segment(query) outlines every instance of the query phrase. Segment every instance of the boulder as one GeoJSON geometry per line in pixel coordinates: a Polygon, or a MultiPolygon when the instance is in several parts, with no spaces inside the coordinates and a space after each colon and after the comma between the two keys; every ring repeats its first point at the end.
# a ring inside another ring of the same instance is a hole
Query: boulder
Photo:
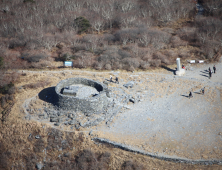
{"type": "Polygon", "coordinates": [[[76,120],[72,120],[68,122],[69,125],[73,125],[77,123],[77,121],[76,120]]]}
{"type": "Polygon", "coordinates": [[[134,82],[132,81],[130,81],[122,86],[126,87],[128,90],[129,86],[131,89],[134,85],[134,82]]]}
{"type": "Polygon", "coordinates": [[[43,164],[41,163],[37,163],[36,166],[37,169],[40,170],[43,168],[43,164]]]}
{"type": "Polygon", "coordinates": [[[55,117],[56,118],[50,118],[50,122],[58,122],[59,120],[59,119],[55,117]]]}

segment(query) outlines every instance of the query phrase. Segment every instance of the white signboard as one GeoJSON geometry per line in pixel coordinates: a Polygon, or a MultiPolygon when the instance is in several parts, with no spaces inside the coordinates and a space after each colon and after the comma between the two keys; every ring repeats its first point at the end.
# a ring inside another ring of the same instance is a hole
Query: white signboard
{"type": "Polygon", "coordinates": [[[71,61],[65,61],[64,64],[65,68],[67,66],[68,67],[72,67],[73,66],[73,62],[71,61]]]}

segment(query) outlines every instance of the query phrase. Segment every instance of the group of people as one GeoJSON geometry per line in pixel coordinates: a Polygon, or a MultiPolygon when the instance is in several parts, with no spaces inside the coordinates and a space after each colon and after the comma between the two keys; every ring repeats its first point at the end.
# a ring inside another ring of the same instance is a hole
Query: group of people
{"type": "Polygon", "coordinates": [[[212,76],[212,73],[216,73],[216,66],[214,64],[213,69],[213,70],[212,72],[210,66],[208,70],[209,74],[209,80],[212,76]]]}
{"type": "MultiPolygon", "coordinates": [[[[200,91],[202,95],[204,95],[205,89],[205,87],[200,90],[200,91]]],[[[193,97],[191,90],[188,97],[189,99],[193,97]]]]}
{"type": "MultiPolygon", "coordinates": [[[[115,78],[115,83],[119,84],[118,77],[115,78]]],[[[112,77],[112,75],[110,75],[110,82],[113,82],[112,77]]]]}
{"type": "MultiPolygon", "coordinates": [[[[209,74],[209,80],[212,76],[212,73],[214,73],[215,75],[216,71],[216,67],[214,64],[213,69],[213,70],[212,72],[210,66],[208,70],[209,74]]],[[[189,99],[193,97],[191,90],[189,93],[188,99],[189,97],[189,99]]],[[[201,89],[201,94],[204,95],[205,87],[201,89]]]]}

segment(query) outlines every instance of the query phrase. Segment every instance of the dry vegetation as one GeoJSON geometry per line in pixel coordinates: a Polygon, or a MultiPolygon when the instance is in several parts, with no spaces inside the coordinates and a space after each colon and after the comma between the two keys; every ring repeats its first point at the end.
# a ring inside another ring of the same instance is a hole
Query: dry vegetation
{"type": "Polygon", "coordinates": [[[35,169],[38,163],[44,165],[43,169],[47,170],[50,169],[58,169],[77,170],[81,169],[84,170],[101,169],[136,170],[157,169],[161,170],[172,169],[200,169],[204,170],[211,169],[219,169],[220,167],[216,165],[206,166],[199,165],[179,164],[158,160],[141,155],[119,150],[119,149],[108,145],[96,144],[92,142],[89,136],[80,132],[65,132],[55,129],[50,128],[43,124],[34,122],[28,122],[24,123],[24,121],[15,120],[10,123],[6,123],[1,126],[0,147],[0,170],[15,169],[35,169]]]}
{"type": "Polygon", "coordinates": [[[217,60],[221,52],[222,22],[222,1],[204,0],[198,2],[204,7],[204,12],[199,16],[195,5],[195,1],[191,0],[187,1],[183,0],[151,0],[147,1],[141,0],[137,1],[115,0],[101,1],[103,0],[46,0],[41,0],[37,1],[31,0],[1,0],[0,7],[0,47],[1,55],[5,68],[36,68],[53,67],[53,61],[61,61],[70,60],[74,61],[74,67],[81,68],[94,68],[100,70],[122,69],[132,71],[136,69],[146,69],[163,65],[171,64],[179,56],[183,60],[194,59],[217,60]]]}

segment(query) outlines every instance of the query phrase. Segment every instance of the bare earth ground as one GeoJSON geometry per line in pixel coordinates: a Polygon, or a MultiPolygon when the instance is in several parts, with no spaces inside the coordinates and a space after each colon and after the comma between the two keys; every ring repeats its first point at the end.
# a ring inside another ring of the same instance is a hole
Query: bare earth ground
{"type": "MultiPolygon", "coordinates": [[[[221,66],[218,65],[218,72],[209,80],[207,77],[199,75],[204,68],[209,68],[206,64],[202,67],[196,68],[192,71],[188,71],[185,77],[177,77],[164,75],[147,74],[146,77],[142,78],[141,87],[134,91],[134,93],[142,93],[144,96],[144,101],[137,104],[131,105],[131,109],[118,115],[114,122],[110,127],[102,126],[94,129],[98,132],[98,136],[102,138],[107,138],[113,141],[126,144],[126,145],[135,146],[151,153],[157,153],[160,155],[168,155],[175,156],[197,160],[203,159],[207,160],[214,159],[218,160],[222,159],[222,138],[221,134],[222,112],[222,105],[221,101],[222,93],[222,77],[221,66]],[[199,93],[201,88],[205,87],[205,96],[199,93]],[[188,94],[190,90],[193,91],[193,98],[189,99],[188,94]]],[[[138,78],[142,76],[138,73],[138,78]]],[[[139,78],[135,81],[139,82],[139,78]]]]}
{"type": "MultiPolygon", "coordinates": [[[[102,123],[96,127],[82,129],[78,130],[88,133],[92,130],[93,137],[105,138],[114,141],[139,148],[148,152],[161,154],[167,156],[167,155],[197,160],[200,159],[209,160],[211,159],[222,160],[222,132],[221,125],[222,121],[221,117],[222,113],[222,63],[217,63],[217,73],[212,75],[212,79],[208,79],[208,74],[204,71],[213,66],[205,64],[201,65],[191,65],[187,67],[186,75],[182,77],[174,76],[173,73],[164,69],[153,72],[136,72],[132,73],[126,72],[96,72],[76,70],[71,70],[65,69],[61,71],[23,71],[28,74],[22,78],[19,84],[17,84],[18,87],[30,83],[47,80],[51,82],[50,87],[56,86],[59,81],[71,77],[81,77],[90,78],[101,82],[111,74],[114,76],[118,75],[121,84],[113,84],[109,85],[122,88],[123,84],[131,80],[135,81],[136,85],[131,89],[126,90],[128,93],[141,96],[141,101],[135,104],[129,103],[129,109],[117,115],[113,122],[109,126],[102,123]],[[193,98],[187,98],[190,89],[193,91],[193,98]],[[199,94],[201,88],[205,87],[205,95],[199,94]]],[[[16,96],[17,101],[9,118],[9,122],[25,122],[24,117],[25,115],[22,106],[26,100],[33,97],[43,90],[42,87],[37,89],[21,89],[19,95],[16,96]]],[[[47,126],[54,126],[46,122],[34,121],[35,126],[41,126],[47,123],[47,126]]],[[[69,131],[76,131],[65,127],[56,127],[62,130],[69,131]]],[[[164,168],[164,161],[160,161],[161,167],[164,168]]],[[[44,101],[39,100],[39,105],[43,105],[44,101]]],[[[4,136],[1,135],[0,140],[4,136]]]]}

